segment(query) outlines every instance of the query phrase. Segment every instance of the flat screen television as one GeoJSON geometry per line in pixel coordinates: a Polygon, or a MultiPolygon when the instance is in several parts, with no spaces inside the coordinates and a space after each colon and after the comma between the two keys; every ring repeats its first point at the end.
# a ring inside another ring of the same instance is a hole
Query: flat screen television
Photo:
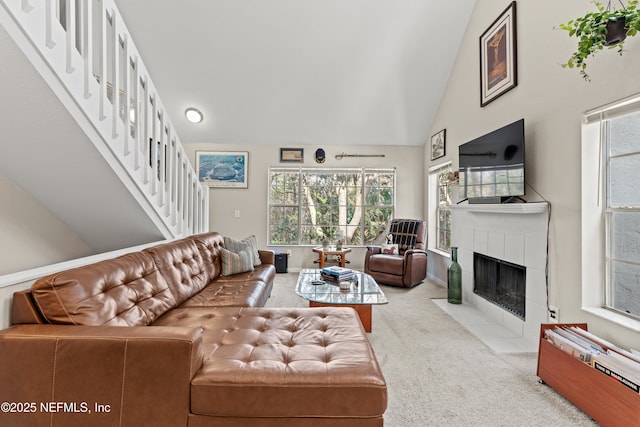
{"type": "Polygon", "coordinates": [[[504,203],[520,199],[525,193],[525,161],[524,138],[524,119],[519,120],[487,134],[472,140],[459,146],[459,171],[461,200],[468,199],[469,203],[504,203]]]}

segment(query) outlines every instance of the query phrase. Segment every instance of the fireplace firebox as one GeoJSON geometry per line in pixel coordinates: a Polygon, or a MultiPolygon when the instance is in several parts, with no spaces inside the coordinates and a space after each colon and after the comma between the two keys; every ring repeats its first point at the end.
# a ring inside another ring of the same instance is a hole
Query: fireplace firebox
{"type": "Polygon", "coordinates": [[[518,317],[525,321],[526,276],[526,267],[522,266],[474,252],[474,293],[493,303],[518,317]]]}

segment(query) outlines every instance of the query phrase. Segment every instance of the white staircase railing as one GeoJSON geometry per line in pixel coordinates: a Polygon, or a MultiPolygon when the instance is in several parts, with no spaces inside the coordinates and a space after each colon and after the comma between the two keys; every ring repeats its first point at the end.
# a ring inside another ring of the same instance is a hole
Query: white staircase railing
{"type": "Polygon", "coordinates": [[[179,139],[128,31],[112,0],[0,0],[0,21],[15,39],[15,33],[29,41],[20,46],[24,50],[35,50],[36,55],[25,52],[32,62],[43,60],[59,81],[54,83],[64,90],[57,92],[63,103],[74,102],[70,112],[82,115],[81,119],[90,123],[89,137],[167,238],[208,231],[208,191],[200,182],[179,139]]]}

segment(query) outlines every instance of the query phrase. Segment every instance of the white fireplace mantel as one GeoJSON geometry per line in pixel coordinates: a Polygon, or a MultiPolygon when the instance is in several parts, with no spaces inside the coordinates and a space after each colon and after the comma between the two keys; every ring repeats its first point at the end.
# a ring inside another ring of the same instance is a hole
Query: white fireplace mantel
{"type": "Polygon", "coordinates": [[[495,204],[459,204],[450,206],[454,210],[459,210],[467,212],[476,213],[507,214],[534,214],[543,213],[548,210],[549,204],[546,202],[532,202],[530,203],[517,203],[495,204]]]}

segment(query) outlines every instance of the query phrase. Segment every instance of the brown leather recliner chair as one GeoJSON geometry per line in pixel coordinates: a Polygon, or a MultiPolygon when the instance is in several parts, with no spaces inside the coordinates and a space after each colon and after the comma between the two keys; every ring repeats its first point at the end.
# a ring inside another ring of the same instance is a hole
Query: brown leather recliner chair
{"type": "Polygon", "coordinates": [[[365,273],[369,274],[379,283],[403,287],[412,287],[422,282],[426,277],[427,264],[426,239],[426,221],[406,219],[393,219],[388,232],[393,235],[393,243],[398,244],[399,254],[384,254],[381,246],[368,246],[365,257],[364,268],[365,273]]]}

